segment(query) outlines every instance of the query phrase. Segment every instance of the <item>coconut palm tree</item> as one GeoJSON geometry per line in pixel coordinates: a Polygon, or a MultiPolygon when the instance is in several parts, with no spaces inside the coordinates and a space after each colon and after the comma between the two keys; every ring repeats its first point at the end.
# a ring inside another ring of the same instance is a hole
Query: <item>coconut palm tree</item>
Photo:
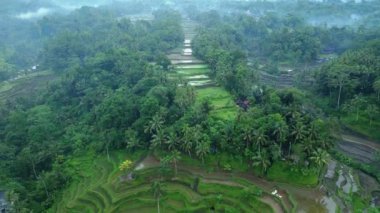
{"type": "Polygon", "coordinates": [[[275,143],[273,143],[269,148],[270,154],[272,161],[276,161],[280,159],[281,157],[281,150],[279,145],[275,143]]]}
{"type": "Polygon", "coordinates": [[[191,156],[191,151],[193,147],[193,133],[192,129],[194,128],[191,128],[187,125],[186,124],[182,130],[183,136],[181,145],[181,149],[185,152],[189,154],[190,158],[191,156]]]}
{"type": "Polygon", "coordinates": [[[284,141],[285,141],[289,130],[287,124],[284,122],[278,122],[275,124],[275,128],[273,134],[275,135],[277,142],[281,143],[280,144],[280,148],[281,152],[282,155],[282,145],[284,141]]]}
{"type": "Polygon", "coordinates": [[[137,133],[135,131],[131,130],[127,130],[125,134],[126,138],[126,144],[127,144],[126,148],[129,150],[133,151],[138,148],[140,148],[142,147],[140,143],[140,141],[137,137],[137,133]]]}
{"type": "Polygon", "coordinates": [[[265,134],[265,132],[263,128],[261,128],[255,132],[254,136],[253,140],[254,139],[256,145],[257,145],[260,156],[261,154],[261,147],[265,145],[267,143],[268,139],[268,138],[265,134]]]}
{"type": "Polygon", "coordinates": [[[175,150],[177,146],[180,140],[180,139],[175,132],[170,132],[168,136],[166,141],[164,142],[167,144],[169,152],[170,151],[175,150]]]}
{"type": "Polygon", "coordinates": [[[199,158],[201,158],[203,164],[204,162],[204,157],[209,153],[210,149],[210,145],[209,141],[205,140],[207,141],[203,140],[205,141],[201,141],[198,143],[197,144],[195,148],[196,154],[199,158]]]}
{"type": "Polygon", "coordinates": [[[309,138],[305,140],[302,144],[302,148],[305,153],[306,151],[307,156],[311,156],[309,155],[313,152],[314,148],[314,144],[313,141],[309,138]]]}
{"type": "Polygon", "coordinates": [[[379,109],[376,105],[372,104],[368,105],[366,110],[365,111],[367,114],[369,118],[369,125],[372,126],[372,122],[375,115],[379,113],[379,109]]]}
{"type": "Polygon", "coordinates": [[[161,148],[163,143],[167,142],[166,141],[165,139],[165,135],[163,131],[164,130],[158,130],[158,132],[152,136],[151,143],[151,148],[156,148],[160,147],[161,148]]]}
{"type": "Polygon", "coordinates": [[[252,137],[253,139],[252,134],[253,136],[252,131],[252,129],[248,127],[244,129],[243,132],[243,138],[246,143],[246,148],[247,148],[251,145],[252,141],[252,137]]]}
{"type": "Polygon", "coordinates": [[[257,167],[255,166],[261,167],[263,175],[264,174],[265,174],[267,170],[271,164],[271,163],[268,158],[266,153],[265,151],[262,153],[257,152],[256,154],[252,156],[252,166],[257,167]]]}
{"type": "Polygon", "coordinates": [[[317,165],[320,167],[326,164],[327,164],[328,154],[326,151],[319,148],[318,149],[313,151],[311,156],[310,159],[311,160],[317,165]]]}
{"type": "Polygon", "coordinates": [[[154,198],[156,199],[157,203],[157,212],[160,213],[160,197],[161,197],[163,192],[162,191],[163,186],[161,182],[159,181],[154,181],[151,186],[151,188],[153,192],[154,198]]]}
{"type": "Polygon", "coordinates": [[[377,79],[373,84],[373,88],[377,93],[377,100],[380,101],[380,79],[377,79]]]}
{"type": "Polygon", "coordinates": [[[149,134],[157,133],[160,129],[161,131],[162,125],[163,127],[164,122],[161,116],[157,114],[151,119],[153,120],[149,121],[148,125],[145,126],[145,131],[143,132],[147,133],[151,133],[149,134]]]}
{"type": "MultiPolygon", "coordinates": [[[[306,127],[302,121],[301,122],[301,118],[298,118],[292,128],[291,134],[293,138],[294,142],[300,142],[306,137],[307,133],[306,127]]],[[[290,156],[292,145],[292,140],[289,141],[289,146],[288,155],[290,156]]]]}
{"type": "Polygon", "coordinates": [[[175,150],[171,153],[170,158],[170,163],[171,161],[174,165],[174,175],[176,178],[178,171],[177,164],[179,160],[180,162],[181,158],[181,153],[179,151],[175,150]]]}

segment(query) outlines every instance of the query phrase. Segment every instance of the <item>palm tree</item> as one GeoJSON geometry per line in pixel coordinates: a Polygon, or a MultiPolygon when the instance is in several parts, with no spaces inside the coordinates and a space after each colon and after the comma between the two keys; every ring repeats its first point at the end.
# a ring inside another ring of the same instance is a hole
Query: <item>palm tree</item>
{"type": "Polygon", "coordinates": [[[148,125],[145,126],[145,131],[143,132],[147,133],[151,133],[150,134],[156,133],[160,130],[161,130],[162,127],[164,123],[164,121],[163,121],[161,116],[157,114],[157,115],[154,116],[151,121],[149,121],[148,125]]]}
{"type": "Polygon", "coordinates": [[[282,145],[283,143],[286,139],[288,131],[288,127],[285,122],[279,122],[275,124],[275,128],[274,132],[273,132],[276,137],[276,139],[280,144],[280,148],[282,154],[282,145]]]}
{"type": "Polygon", "coordinates": [[[270,153],[272,161],[276,161],[281,158],[281,149],[279,145],[275,143],[273,143],[270,147],[270,153]]]}
{"type": "Polygon", "coordinates": [[[372,104],[370,105],[368,105],[366,110],[365,110],[367,114],[369,117],[369,122],[370,126],[372,126],[372,122],[374,117],[379,111],[378,107],[376,105],[372,104]]]}
{"type": "Polygon", "coordinates": [[[311,156],[310,159],[311,160],[320,167],[326,164],[327,164],[328,153],[325,151],[319,148],[318,149],[313,151],[311,156]]]}
{"type": "Polygon", "coordinates": [[[268,138],[265,134],[265,132],[263,128],[260,128],[259,130],[255,132],[254,137],[255,143],[258,147],[259,153],[261,156],[261,147],[263,146],[267,143],[268,139],[268,138]]]}
{"type": "Polygon", "coordinates": [[[377,79],[373,84],[373,88],[377,93],[377,100],[380,101],[380,79],[377,79]]]}
{"type": "Polygon", "coordinates": [[[128,130],[127,129],[125,136],[126,134],[126,140],[127,146],[125,147],[129,150],[133,151],[137,148],[141,148],[140,140],[137,137],[137,136],[136,132],[135,132],[128,130]]]}
{"type": "Polygon", "coordinates": [[[311,156],[309,155],[313,152],[314,148],[314,144],[313,141],[309,138],[308,139],[304,141],[302,145],[303,151],[305,151],[308,156],[311,156]]]}
{"type": "Polygon", "coordinates": [[[243,138],[246,143],[246,148],[248,148],[252,142],[252,129],[250,128],[245,128],[243,132],[243,138]]]}
{"type": "Polygon", "coordinates": [[[191,158],[191,152],[193,145],[193,133],[192,129],[194,129],[187,126],[189,125],[185,125],[183,129],[182,128],[183,136],[181,146],[181,148],[183,151],[188,153],[191,158]]]}
{"type": "Polygon", "coordinates": [[[156,199],[157,203],[157,212],[160,213],[160,198],[162,195],[162,190],[163,186],[161,182],[159,181],[154,181],[151,186],[151,188],[153,192],[154,198],[156,199]]]}
{"type": "Polygon", "coordinates": [[[343,105],[343,111],[345,111],[349,113],[351,113],[355,112],[356,116],[356,121],[360,120],[359,119],[359,112],[361,108],[362,110],[363,106],[365,106],[367,101],[365,100],[363,96],[359,95],[355,95],[353,99],[352,99],[348,102],[343,105]]]}
{"type": "Polygon", "coordinates": [[[168,150],[170,151],[176,149],[177,144],[178,144],[180,139],[179,138],[175,132],[170,132],[168,136],[166,141],[165,142],[168,146],[168,150]]]}
{"type": "Polygon", "coordinates": [[[181,142],[182,140],[181,147],[182,151],[183,151],[189,154],[190,158],[191,156],[191,151],[193,147],[193,133],[192,129],[194,129],[190,127],[186,124],[182,129],[182,134],[183,136],[181,142]]]}
{"type": "Polygon", "coordinates": [[[346,65],[336,65],[331,67],[331,72],[329,72],[329,76],[328,77],[329,81],[329,85],[338,89],[337,108],[338,109],[340,109],[341,96],[343,89],[345,86],[353,83],[353,81],[350,77],[349,72],[350,74],[350,70],[354,69],[354,67],[346,65]]]}
{"type": "Polygon", "coordinates": [[[170,157],[170,161],[174,164],[174,168],[175,174],[174,176],[176,177],[178,172],[177,165],[178,161],[182,160],[181,159],[181,153],[179,151],[175,150],[171,153],[170,157]]]}
{"type": "Polygon", "coordinates": [[[166,142],[164,132],[161,130],[160,129],[157,133],[152,136],[151,144],[151,148],[154,148],[152,149],[159,147],[161,148],[163,143],[165,143],[166,142]]]}
{"type": "MultiPolygon", "coordinates": [[[[292,130],[291,134],[294,140],[294,142],[300,142],[306,137],[307,133],[306,127],[300,119],[299,117],[295,124],[292,128],[292,130]]],[[[290,156],[292,145],[292,140],[289,141],[289,146],[288,155],[290,156]]]]}
{"type": "Polygon", "coordinates": [[[321,136],[320,137],[317,141],[317,142],[320,146],[321,147],[325,150],[328,150],[333,145],[333,141],[334,141],[332,137],[328,135],[325,135],[325,134],[321,136]]]}
{"type": "Polygon", "coordinates": [[[195,146],[196,154],[199,158],[201,158],[203,165],[204,163],[204,157],[209,153],[210,149],[210,145],[209,141],[199,141],[201,142],[197,143],[196,148],[195,146]]]}
{"type": "Polygon", "coordinates": [[[265,151],[262,155],[262,153],[257,153],[253,156],[252,157],[252,162],[253,160],[252,166],[257,167],[255,166],[260,166],[262,169],[262,173],[265,174],[265,173],[271,164],[271,163],[268,158],[265,151]]]}

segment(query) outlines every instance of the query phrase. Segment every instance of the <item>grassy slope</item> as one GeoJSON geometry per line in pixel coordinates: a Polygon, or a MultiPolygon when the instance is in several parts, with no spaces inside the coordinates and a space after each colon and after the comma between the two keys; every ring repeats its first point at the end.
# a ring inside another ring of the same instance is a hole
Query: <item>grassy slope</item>
{"type": "Polygon", "coordinates": [[[209,100],[213,109],[212,109],[211,113],[210,113],[212,117],[219,119],[226,120],[230,120],[235,118],[237,114],[237,107],[231,95],[227,91],[220,87],[210,87],[206,88],[196,89],[197,97],[197,102],[200,102],[202,100],[209,100]]]}
{"type": "Polygon", "coordinates": [[[266,204],[259,201],[259,197],[251,195],[247,197],[241,187],[235,186],[229,186],[212,183],[205,183],[201,180],[197,191],[194,191],[191,187],[196,177],[192,174],[184,171],[179,172],[177,179],[172,179],[172,172],[165,172],[162,177],[158,168],[147,169],[134,172],[135,180],[123,182],[119,180],[123,174],[118,171],[118,166],[124,159],[131,159],[135,162],[145,154],[141,152],[131,155],[124,152],[114,152],[109,162],[105,156],[97,156],[89,154],[68,160],[67,167],[74,180],[70,185],[57,200],[56,205],[48,212],[156,212],[156,203],[154,199],[150,188],[151,182],[161,176],[164,184],[164,192],[160,202],[162,212],[208,212],[212,206],[217,210],[222,211],[230,210],[230,212],[273,212],[271,208],[266,204]]]}
{"type": "Polygon", "coordinates": [[[380,131],[380,117],[375,118],[372,123],[372,125],[369,125],[369,119],[364,115],[360,115],[358,121],[356,121],[356,116],[355,114],[351,114],[341,118],[341,120],[345,126],[346,126],[354,131],[366,136],[367,136],[371,139],[378,141],[380,141],[380,131]]]}
{"type": "Polygon", "coordinates": [[[268,171],[267,175],[268,179],[278,182],[288,183],[301,186],[316,186],[318,183],[318,174],[316,173],[311,172],[307,174],[302,174],[302,172],[297,170],[292,170],[290,164],[289,166],[286,162],[282,162],[278,161],[280,162],[275,162],[268,170],[268,171]]]}
{"type": "MultiPolygon", "coordinates": [[[[224,120],[230,120],[234,119],[237,115],[237,111],[238,109],[235,103],[231,94],[221,87],[213,86],[207,87],[196,88],[197,100],[198,104],[202,100],[206,99],[209,100],[213,109],[210,113],[213,118],[224,120]]],[[[183,66],[186,68],[176,68],[176,72],[169,75],[170,78],[183,78],[200,75],[206,75],[210,72],[206,65],[200,64],[198,65],[193,65],[183,66]]]]}

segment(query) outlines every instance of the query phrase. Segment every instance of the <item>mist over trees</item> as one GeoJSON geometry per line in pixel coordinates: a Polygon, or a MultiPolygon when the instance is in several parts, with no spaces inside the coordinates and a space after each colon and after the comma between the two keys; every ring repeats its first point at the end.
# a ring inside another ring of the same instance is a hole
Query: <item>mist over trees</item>
{"type": "MultiPolygon", "coordinates": [[[[374,129],[380,127],[380,46],[378,20],[379,3],[367,1],[357,4],[353,2],[327,1],[320,3],[309,1],[246,1],[121,1],[14,1],[4,0],[4,7],[0,7],[0,98],[0,124],[0,190],[6,189],[16,212],[43,212],[52,208],[61,197],[64,190],[84,175],[71,161],[79,156],[106,156],[109,162],[115,151],[157,153],[166,155],[161,161],[163,167],[173,164],[174,180],[179,176],[181,160],[188,157],[204,166],[211,159],[216,160],[217,168],[227,172],[240,167],[265,179],[275,165],[297,177],[293,183],[315,186],[330,157],[340,157],[335,150],[339,125],[364,133],[370,138],[378,139],[374,129]],[[184,21],[197,22],[196,35],[191,42],[193,55],[205,63],[202,73],[194,78],[212,78],[212,87],[220,92],[200,98],[199,87],[192,86],[176,73],[176,66],[167,55],[181,48],[185,40],[184,21]],[[40,91],[23,94],[17,90],[17,79],[23,77],[34,82],[33,73],[49,72],[53,80],[40,83],[40,91]],[[277,79],[275,84],[270,85],[265,78],[277,79]],[[222,117],[214,116],[217,106],[221,111],[222,117]],[[229,119],[225,114],[229,110],[233,118],[229,119]],[[225,95],[233,101],[224,103],[225,95]],[[346,25],[341,22],[351,16],[346,25]],[[290,86],[281,84],[288,79],[290,86]],[[217,95],[224,97],[213,101],[217,95]]],[[[158,210],[165,194],[165,188],[158,180],[150,187],[158,210]]],[[[349,164],[380,180],[378,163],[368,164],[349,164]]],[[[127,165],[123,171],[135,166],[130,160],[127,165]]],[[[196,191],[200,179],[191,187],[196,191]]]]}

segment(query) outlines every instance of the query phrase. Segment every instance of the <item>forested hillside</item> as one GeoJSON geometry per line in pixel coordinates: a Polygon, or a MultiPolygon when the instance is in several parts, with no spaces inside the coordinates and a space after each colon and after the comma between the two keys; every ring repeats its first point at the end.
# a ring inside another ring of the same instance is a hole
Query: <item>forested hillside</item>
{"type": "Polygon", "coordinates": [[[0,212],[3,198],[7,212],[154,212],[254,212],[379,212],[380,140],[380,30],[376,24],[379,2],[345,3],[336,1],[312,2],[307,1],[281,2],[194,1],[136,1],[92,2],[41,1],[8,1],[7,7],[0,10],[0,212]],[[32,12],[47,7],[50,12],[40,16],[32,12]],[[341,21],[351,15],[356,15],[345,25],[341,21]],[[323,17],[336,17],[328,24],[323,17]]]}

